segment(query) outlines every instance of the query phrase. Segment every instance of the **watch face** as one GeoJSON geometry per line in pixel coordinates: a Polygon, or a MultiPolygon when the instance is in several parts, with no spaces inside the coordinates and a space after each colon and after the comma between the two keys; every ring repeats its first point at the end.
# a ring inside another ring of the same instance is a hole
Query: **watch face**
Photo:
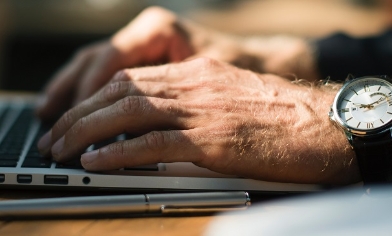
{"type": "Polygon", "coordinates": [[[350,81],[349,83],[345,84],[336,98],[334,104],[333,109],[335,117],[342,126],[353,131],[358,131],[366,133],[377,132],[389,125],[392,120],[392,84],[385,79],[374,77],[362,77],[350,81]]]}

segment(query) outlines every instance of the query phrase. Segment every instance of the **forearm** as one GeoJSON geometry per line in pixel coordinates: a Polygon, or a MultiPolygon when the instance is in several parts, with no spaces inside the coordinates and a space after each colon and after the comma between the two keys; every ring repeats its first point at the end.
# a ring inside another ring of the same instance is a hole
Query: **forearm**
{"type": "Polygon", "coordinates": [[[254,60],[253,64],[257,72],[272,73],[293,80],[303,79],[311,82],[318,81],[320,78],[316,64],[317,64],[315,50],[311,42],[301,38],[281,35],[283,36],[257,36],[243,39],[242,48],[243,53],[254,60]]]}
{"type": "Polygon", "coordinates": [[[197,23],[183,19],[177,21],[181,28],[185,29],[195,54],[190,57],[198,57],[202,56],[222,61],[227,62],[240,68],[247,69],[260,73],[270,73],[279,75],[292,80],[301,79],[313,82],[320,79],[316,65],[317,64],[312,43],[302,38],[289,36],[265,36],[243,37],[222,33],[197,24],[197,23]]]}
{"type": "Polygon", "coordinates": [[[328,78],[337,81],[343,81],[347,76],[351,74],[357,77],[369,75],[392,75],[392,49],[389,45],[392,39],[392,30],[388,30],[382,34],[374,36],[358,38],[340,33],[335,34],[328,37],[309,41],[301,38],[286,36],[254,37],[243,40],[243,53],[253,59],[255,65],[256,71],[272,73],[291,79],[305,79],[309,81],[315,81],[328,78]]]}

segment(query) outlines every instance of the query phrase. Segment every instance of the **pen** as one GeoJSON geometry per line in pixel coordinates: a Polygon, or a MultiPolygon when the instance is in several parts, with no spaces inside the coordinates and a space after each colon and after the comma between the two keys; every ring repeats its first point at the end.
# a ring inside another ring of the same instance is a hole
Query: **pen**
{"type": "Polygon", "coordinates": [[[241,210],[245,209],[251,204],[249,194],[243,191],[237,191],[235,192],[209,192],[187,193],[142,194],[130,195],[89,196],[36,199],[12,200],[0,201],[0,217],[15,217],[38,216],[54,216],[77,215],[114,214],[139,213],[139,214],[148,213],[168,214],[183,213],[208,213],[232,210],[241,210]]]}

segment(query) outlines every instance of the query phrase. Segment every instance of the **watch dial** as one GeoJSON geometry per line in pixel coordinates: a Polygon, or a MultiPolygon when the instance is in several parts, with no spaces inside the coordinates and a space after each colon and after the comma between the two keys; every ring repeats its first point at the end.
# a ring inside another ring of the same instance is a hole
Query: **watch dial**
{"type": "Polygon", "coordinates": [[[343,125],[351,129],[362,130],[364,131],[376,129],[382,127],[387,124],[392,120],[392,84],[383,79],[371,77],[362,77],[364,78],[354,79],[348,84],[344,86],[340,94],[335,102],[335,112],[343,125]]]}

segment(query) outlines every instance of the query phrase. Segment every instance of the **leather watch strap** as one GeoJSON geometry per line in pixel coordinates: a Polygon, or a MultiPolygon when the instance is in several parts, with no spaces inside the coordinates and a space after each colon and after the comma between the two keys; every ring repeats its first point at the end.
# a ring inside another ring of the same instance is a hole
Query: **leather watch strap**
{"type": "Polygon", "coordinates": [[[389,131],[381,136],[377,136],[377,138],[369,138],[353,137],[352,144],[354,148],[358,162],[362,178],[365,185],[371,184],[392,183],[392,141],[391,132],[389,131]]]}

